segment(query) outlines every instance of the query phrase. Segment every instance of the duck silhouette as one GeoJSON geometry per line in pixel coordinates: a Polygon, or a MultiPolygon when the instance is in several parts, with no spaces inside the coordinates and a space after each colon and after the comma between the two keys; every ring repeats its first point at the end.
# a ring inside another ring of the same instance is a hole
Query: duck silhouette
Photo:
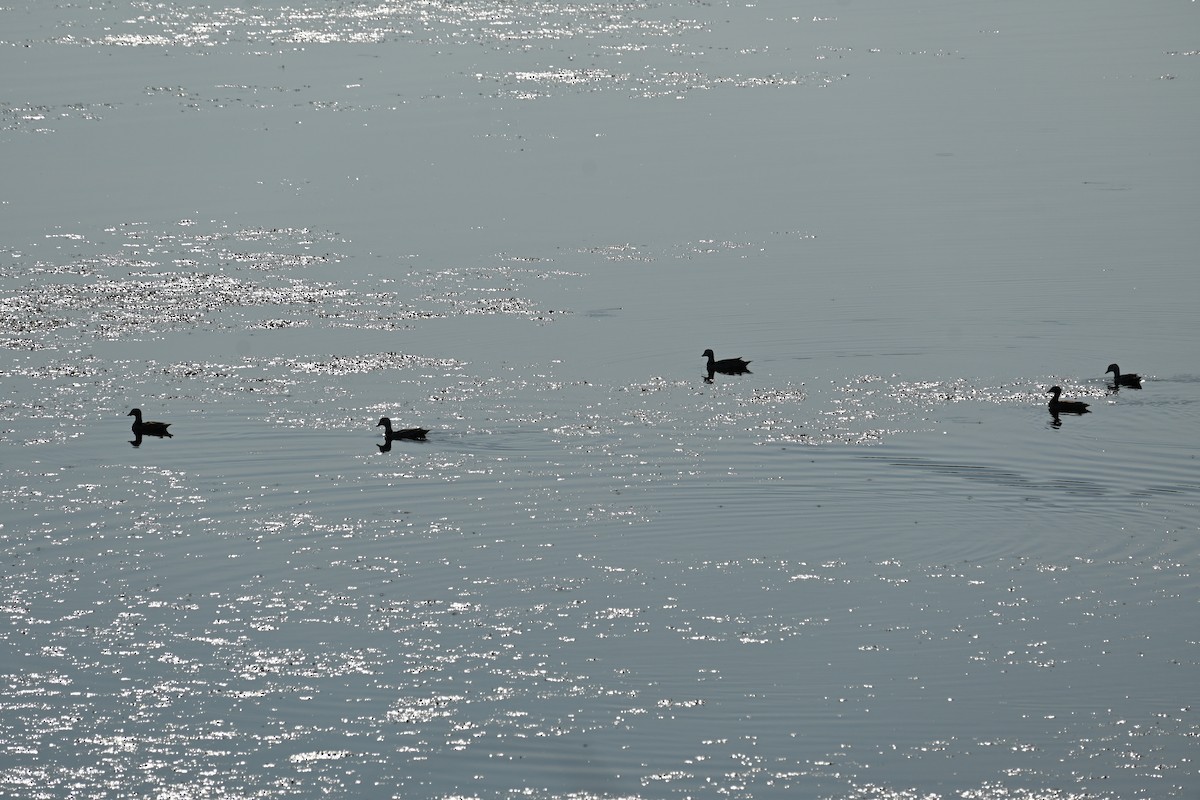
{"type": "Polygon", "coordinates": [[[1113,386],[1118,387],[1124,386],[1135,388],[1141,388],[1141,377],[1135,373],[1121,374],[1119,367],[1116,363],[1112,363],[1107,367],[1106,374],[1113,373],[1113,386]]]}
{"type": "Polygon", "coordinates": [[[1049,389],[1047,393],[1053,395],[1049,402],[1049,410],[1052,415],[1056,416],[1061,413],[1078,414],[1090,413],[1088,409],[1088,404],[1083,402],[1078,401],[1060,400],[1062,389],[1058,386],[1054,386],[1049,389]]]}
{"type": "Polygon", "coordinates": [[[739,357],[716,360],[712,349],[706,349],[701,355],[707,358],[707,370],[710,376],[716,372],[732,375],[745,374],[751,372],[748,368],[750,361],[746,361],[739,357]]]}
{"type": "Polygon", "coordinates": [[[172,438],[173,436],[168,430],[170,423],[165,423],[157,421],[144,421],[142,417],[142,412],[140,408],[133,408],[127,416],[135,417],[131,429],[140,442],[141,436],[151,436],[172,438]]]}
{"type": "Polygon", "coordinates": [[[387,417],[382,417],[376,425],[384,427],[384,435],[387,442],[404,439],[413,440],[425,440],[429,429],[417,428],[409,428],[393,430],[391,420],[387,417]]]}

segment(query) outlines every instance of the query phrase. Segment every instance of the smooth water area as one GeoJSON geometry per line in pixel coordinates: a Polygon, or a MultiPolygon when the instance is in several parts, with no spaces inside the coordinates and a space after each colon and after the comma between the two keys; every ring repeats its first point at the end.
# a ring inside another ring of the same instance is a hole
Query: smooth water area
{"type": "Polygon", "coordinates": [[[117,1],[0,6],[0,149],[0,541],[5,564],[0,642],[0,794],[6,797],[1083,798],[1191,798],[1197,795],[1200,373],[1196,366],[1200,76],[1196,4],[1002,3],[411,2],[206,5],[117,1]],[[752,360],[748,375],[705,374],[704,349],[752,360]],[[383,442],[379,417],[431,430],[426,441],[383,442]],[[131,408],[171,424],[172,438],[132,435],[131,408]],[[1088,414],[1049,414],[1046,390],[1089,403],[1088,414]],[[1140,388],[1109,386],[1112,361],[1144,378],[1140,388]]]}

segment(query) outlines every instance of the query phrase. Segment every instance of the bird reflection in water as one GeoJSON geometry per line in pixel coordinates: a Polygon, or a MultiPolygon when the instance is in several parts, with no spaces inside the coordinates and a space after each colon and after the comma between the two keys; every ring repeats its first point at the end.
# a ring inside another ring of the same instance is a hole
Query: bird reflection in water
{"type": "Polygon", "coordinates": [[[384,443],[378,445],[380,452],[390,452],[393,440],[410,440],[425,441],[429,430],[422,428],[409,428],[394,430],[390,418],[382,417],[376,425],[384,427],[384,443]]]}
{"type": "Polygon", "coordinates": [[[152,436],[160,438],[174,438],[169,431],[170,423],[143,420],[141,408],[134,408],[126,415],[135,417],[131,429],[136,439],[129,441],[133,447],[140,447],[144,436],[152,436]]]}
{"type": "Polygon", "coordinates": [[[1112,381],[1108,387],[1111,392],[1117,392],[1123,387],[1127,388],[1142,389],[1142,378],[1137,373],[1121,373],[1118,364],[1113,363],[1108,366],[1106,371],[1106,375],[1110,373],[1113,375],[1112,381]]]}
{"type": "Polygon", "coordinates": [[[732,375],[752,374],[748,367],[751,362],[738,357],[716,360],[712,349],[706,349],[701,356],[707,358],[706,370],[708,375],[703,379],[708,383],[712,383],[716,373],[732,375]]]}
{"type": "Polygon", "coordinates": [[[1062,389],[1058,386],[1053,386],[1046,392],[1052,396],[1047,406],[1052,418],[1051,426],[1058,429],[1062,424],[1059,414],[1068,414],[1081,415],[1089,412],[1088,404],[1080,401],[1060,400],[1062,389]]]}

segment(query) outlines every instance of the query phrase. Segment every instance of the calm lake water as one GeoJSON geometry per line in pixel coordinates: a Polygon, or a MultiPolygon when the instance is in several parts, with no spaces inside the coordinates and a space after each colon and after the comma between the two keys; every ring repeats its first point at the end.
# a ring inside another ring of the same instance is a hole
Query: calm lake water
{"type": "Polygon", "coordinates": [[[1047,800],[1197,798],[1200,727],[1200,368],[1197,364],[1200,230],[1200,11],[1195,3],[537,2],[487,0],[201,4],[110,0],[93,4],[17,2],[0,7],[0,376],[0,537],[4,560],[0,663],[0,795],[17,798],[951,798],[1047,800]],[[382,446],[379,417],[432,429],[427,440],[382,446]],[[750,374],[706,376],[702,350],[751,359],[750,374]],[[131,408],[171,424],[172,438],[132,436],[131,408]],[[1047,388],[1091,405],[1087,415],[1049,414],[1047,388]],[[1111,361],[1144,377],[1141,388],[1111,389],[1104,369],[1111,361]]]}

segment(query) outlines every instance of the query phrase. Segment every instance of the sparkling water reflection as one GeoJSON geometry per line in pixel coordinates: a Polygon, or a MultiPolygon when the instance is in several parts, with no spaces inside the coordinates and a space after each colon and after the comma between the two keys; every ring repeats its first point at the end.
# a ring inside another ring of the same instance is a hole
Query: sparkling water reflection
{"type": "Polygon", "coordinates": [[[126,3],[0,9],[0,66],[17,84],[0,111],[12,174],[0,202],[0,538],[6,563],[0,632],[0,785],[5,796],[784,797],[1160,798],[1194,796],[1197,404],[1195,286],[1195,104],[1178,102],[1197,69],[1175,32],[1189,29],[1180,9],[1015,5],[987,12],[866,4],[797,13],[788,5],[476,3],[311,4],[302,8],[126,3]],[[131,407],[171,423],[174,436],[129,446],[131,407]],[[753,360],[752,374],[704,374],[703,348],[753,360]],[[1053,423],[1045,391],[1057,384],[1093,412],[1053,423]],[[1140,391],[1112,391],[1101,368],[1115,360],[1147,377],[1140,391]],[[380,416],[431,433],[381,451],[380,416]]]}

